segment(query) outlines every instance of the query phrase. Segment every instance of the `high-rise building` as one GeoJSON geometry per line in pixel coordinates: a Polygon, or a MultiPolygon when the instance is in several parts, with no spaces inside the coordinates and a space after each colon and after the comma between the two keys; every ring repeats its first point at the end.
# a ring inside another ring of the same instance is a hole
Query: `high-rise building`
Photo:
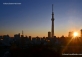
{"type": "Polygon", "coordinates": [[[52,37],[51,36],[51,32],[48,32],[48,38],[52,37]]]}
{"type": "Polygon", "coordinates": [[[81,38],[82,36],[82,29],[80,30],[81,32],[81,38]]]}
{"type": "Polygon", "coordinates": [[[10,38],[9,35],[3,35],[4,42],[5,41],[9,41],[10,38]]]}
{"type": "Polygon", "coordinates": [[[20,33],[14,35],[14,39],[15,41],[20,39],[20,33]]]}
{"type": "Polygon", "coordinates": [[[21,38],[22,37],[23,38],[24,37],[23,33],[23,29],[22,32],[21,38]]]}
{"type": "Polygon", "coordinates": [[[29,40],[31,41],[31,36],[29,36],[29,40]]]}
{"type": "Polygon", "coordinates": [[[54,38],[54,16],[53,7],[53,3],[52,6],[52,19],[51,17],[52,24],[51,32],[52,36],[51,34],[52,38],[54,38]]]}
{"type": "Polygon", "coordinates": [[[73,37],[73,32],[69,32],[68,37],[73,37]]]}

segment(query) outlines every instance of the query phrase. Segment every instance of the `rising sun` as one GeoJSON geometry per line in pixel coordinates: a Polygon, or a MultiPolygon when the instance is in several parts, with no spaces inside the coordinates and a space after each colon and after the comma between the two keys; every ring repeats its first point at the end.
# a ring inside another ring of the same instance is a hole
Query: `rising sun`
{"type": "Polygon", "coordinates": [[[78,35],[77,31],[76,33],[75,31],[73,34],[74,37],[77,37],[78,35]]]}

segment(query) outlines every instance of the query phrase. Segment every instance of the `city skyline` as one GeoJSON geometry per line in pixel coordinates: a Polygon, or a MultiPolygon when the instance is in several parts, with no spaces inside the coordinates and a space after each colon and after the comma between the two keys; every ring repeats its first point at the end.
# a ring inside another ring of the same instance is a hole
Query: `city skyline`
{"type": "Polygon", "coordinates": [[[80,35],[80,29],[82,29],[82,21],[81,23],[82,19],[81,20],[82,16],[82,7],[81,9],[82,1],[80,0],[47,0],[43,1],[45,0],[39,0],[41,1],[35,0],[36,1],[30,0],[32,1],[28,0],[29,1],[25,0],[24,1],[22,0],[18,1],[14,0],[15,1],[11,0],[7,0],[9,1],[3,0],[5,1],[1,0],[0,3],[0,8],[1,6],[0,13],[1,13],[0,16],[0,35],[9,34],[7,35],[14,36],[14,34],[21,33],[22,35],[22,29],[24,33],[24,35],[35,37],[38,36],[42,37],[45,36],[45,37],[49,35],[47,35],[48,31],[51,31],[51,22],[52,14],[51,16],[52,12],[52,4],[54,4],[54,19],[55,17],[54,26],[54,35],[58,37],[63,36],[61,35],[68,36],[68,32],[71,31],[75,31],[79,33],[80,35]],[[6,2],[7,3],[21,3],[21,5],[4,5],[2,4],[6,2]]]}

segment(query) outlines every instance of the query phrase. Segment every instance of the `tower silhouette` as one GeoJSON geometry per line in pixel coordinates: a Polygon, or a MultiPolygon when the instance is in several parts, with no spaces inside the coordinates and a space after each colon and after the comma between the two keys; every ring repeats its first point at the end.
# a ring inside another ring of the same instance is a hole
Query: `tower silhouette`
{"type": "Polygon", "coordinates": [[[23,34],[23,29],[22,31],[22,36],[23,34]]]}
{"type": "Polygon", "coordinates": [[[53,3],[52,6],[52,16],[51,20],[52,22],[52,26],[51,30],[52,38],[54,38],[54,16],[53,7],[53,3]]]}
{"type": "Polygon", "coordinates": [[[80,30],[81,32],[81,38],[82,36],[82,29],[80,30]]]}

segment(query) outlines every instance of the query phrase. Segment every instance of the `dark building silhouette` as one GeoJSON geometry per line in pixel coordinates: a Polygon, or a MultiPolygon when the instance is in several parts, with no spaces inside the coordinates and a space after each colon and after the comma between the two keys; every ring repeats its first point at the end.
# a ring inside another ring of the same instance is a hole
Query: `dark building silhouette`
{"type": "Polygon", "coordinates": [[[53,3],[52,6],[52,19],[51,17],[52,25],[51,31],[52,35],[52,38],[54,38],[54,16],[53,7],[53,3]]]}
{"type": "Polygon", "coordinates": [[[81,38],[82,36],[82,29],[80,30],[81,32],[81,38]]]}
{"type": "Polygon", "coordinates": [[[29,36],[29,40],[31,41],[31,36],[29,36]]]}
{"type": "Polygon", "coordinates": [[[51,32],[48,32],[48,38],[52,37],[51,36],[51,32]]]}
{"type": "Polygon", "coordinates": [[[0,36],[0,40],[1,39],[4,37],[0,36]]]}
{"type": "Polygon", "coordinates": [[[20,39],[20,33],[16,34],[14,36],[15,41],[20,39]]]}
{"type": "Polygon", "coordinates": [[[68,37],[73,37],[73,32],[69,32],[68,37]]]}
{"type": "Polygon", "coordinates": [[[20,38],[20,33],[16,34],[15,33],[14,38],[20,38]]]}
{"type": "Polygon", "coordinates": [[[8,36],[10,35],[3,35],[3,39],[6,41],[8,41],[10,37],[8,36]]]}

